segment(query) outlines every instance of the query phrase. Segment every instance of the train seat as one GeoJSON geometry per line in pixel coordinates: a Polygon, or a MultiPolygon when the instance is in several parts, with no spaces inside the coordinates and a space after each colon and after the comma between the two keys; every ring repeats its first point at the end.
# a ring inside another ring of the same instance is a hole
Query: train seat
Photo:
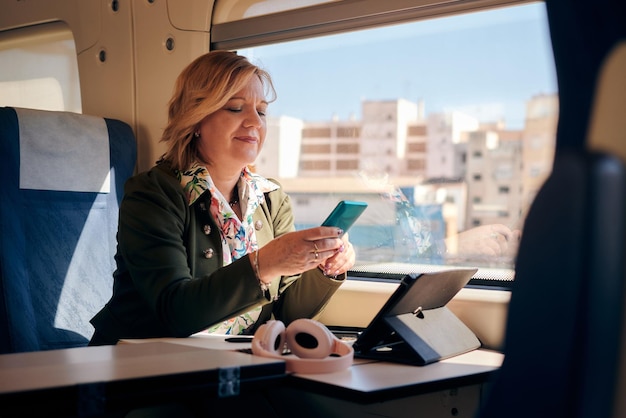
{"type": "Polygon", "coordinates": [[[2,183],[0,190],[0,353],[33,351],[82,346],[87,344],[94,330],[88,320],[104,305],[111,295],[119,202],[122,198],[124,181],[134,173],[136,158],[136,142],[131,128],[122,121],[66,112],[0,107],[0,167],[2,183]]]}
{"type": "Polygon", "coordinates": [[[564,152],[556,157],[552,173],[536,197],[526,220],[516,266],[516,276],[510,303],[505,346],[505,360],[495,379],[480,418],[511,417],[606,417],[610,408],[620,354],[623,310],[626,238],[626,165],[613,154],[581,151],[564,152]]]}

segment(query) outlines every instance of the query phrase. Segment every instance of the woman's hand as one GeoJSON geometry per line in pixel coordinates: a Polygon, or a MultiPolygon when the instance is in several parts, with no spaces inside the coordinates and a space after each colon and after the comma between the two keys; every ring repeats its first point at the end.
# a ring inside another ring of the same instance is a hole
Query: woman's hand
{"type": "Polygon", "coordinates": [[[319,264],[318,267],[323,271],[325,275],[332,276],[337,276],[346,272],[354,266],[356,258],[354,248],[349,241],[348,233],[345,233],[342,238],[343,246],[323,263],[319,264]]]}
{"type": "Polygon", "coordinates": [[[515,256],[517,252],[520,236],[520,230],[512,230],[506,226],[501,224],[495,224],[476,227],[460,233],[446,240],[447,253],[455,255],[461,255],[472,256],[476,255],[491,256],[515,256]]]}
{"type": "Polygon", "coordinates": [[[258,257],[260,280],[268,284],[272,279],[281,276],[298,274],[319,266],[324,266],[329,259],[333,258],[330,267],[336,270],[342,269],[346,266],[354,264],[354,252],[351,245],[345,246],[350,242],[341,237],[343,231],[335,227],[319,227],[288,233],[272,240],[259,250],[258,257]],[[344,252],[348,253],[346,257],[334,257],[344,252]],[[352,258],[352,264],[349,263],[352,258]]]}

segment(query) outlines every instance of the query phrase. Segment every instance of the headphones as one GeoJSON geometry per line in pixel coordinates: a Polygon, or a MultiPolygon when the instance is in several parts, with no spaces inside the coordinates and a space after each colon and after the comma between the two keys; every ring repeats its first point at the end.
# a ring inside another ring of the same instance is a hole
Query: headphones
{"type": "Polygon", "coordinates": [[[348,368],[353,363],[354,351],[352,347],[339,339],[321,323],[307,318],[302,318],[294,321],[286,328],[282,321],[270,320],[260,326],[255,333],[252,342],[252,352],[256,355],[285,360],[287,372],[306,373],[330,373],[348,368]],[[285,347],[289,349],[293,355],[282,355],[285,347]]]}

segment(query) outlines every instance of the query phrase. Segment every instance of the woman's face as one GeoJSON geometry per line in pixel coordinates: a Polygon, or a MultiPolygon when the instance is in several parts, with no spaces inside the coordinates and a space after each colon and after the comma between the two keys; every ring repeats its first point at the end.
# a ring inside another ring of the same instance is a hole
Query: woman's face
{"type": "Polygon", "coordinates": [[[236,170],[240,170],[245,166],[254,162],[262,148],[266,133],[266,120],[265,116],[268,105],[265,99],[262,82],[254,75],[245,86],[231,97],[224,107],[204,118],[200,125],[200,134],[198,150],[203,161],[210,166],[236,170]]]}

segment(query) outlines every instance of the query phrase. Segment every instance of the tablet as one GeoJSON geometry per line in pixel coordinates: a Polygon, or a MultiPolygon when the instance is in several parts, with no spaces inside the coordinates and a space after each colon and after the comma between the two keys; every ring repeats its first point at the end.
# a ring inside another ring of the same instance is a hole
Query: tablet
{"type": "Polygon", "coordinates": [[[471,330],[466,326],[445,306],[469,281],[478,269],[456,269],[437,272],[405,275],[398,287],[367,327],[354,342],[355,356],[363,358],[373,358],[410,364],[423,365],[470,351],[480,347],[480,342],[471,330]]]}

